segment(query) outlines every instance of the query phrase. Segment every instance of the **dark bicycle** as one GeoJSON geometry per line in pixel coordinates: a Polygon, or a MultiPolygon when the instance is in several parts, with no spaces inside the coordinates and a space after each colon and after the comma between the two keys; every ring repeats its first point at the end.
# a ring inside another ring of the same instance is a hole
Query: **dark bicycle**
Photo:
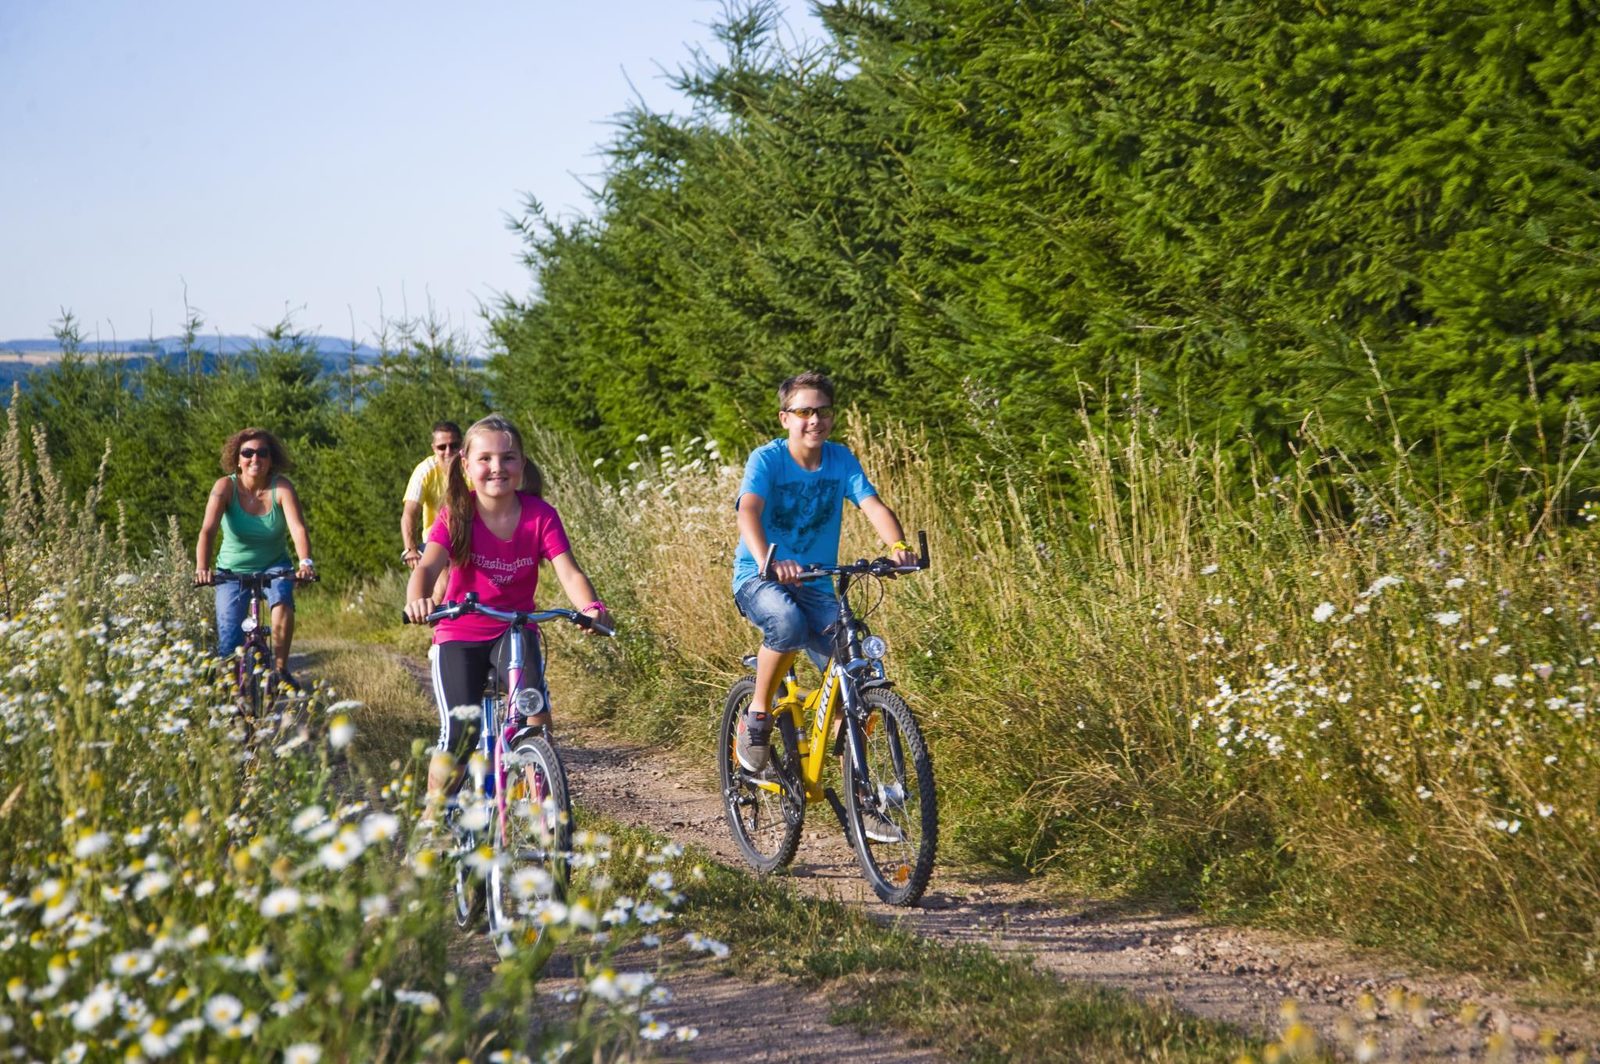
{"type": "MultiPolygon", "coordinates": [[[[837,578],[837,621],[827,629],[832,651],[818,689],[803,690],[792,667],[780,683],[774,715],[782,746],[774,741],[770,762],[758,773],[741,766],[735,753],[737,725],[756,694],[754,675],[736,681],[725,696],[718,755],[725,817],[745,858],[759,873],[768,874],[788,866],[797,852],[807,803],[827,800],[852,843],[862,870],[878,897],[890,905],[912,906],[921,898],[931,875],[937,846],[937,808],[931,757],[910,707],[892,688],[883,664],[888,645],[852,609],[848,594],[853,582],[865,579],[882,580],[929,567],[926,534],[919,532],[920,563],[903,567],[886,558],[802,569],[801,580],[837,578]],[[840,760],[844,797],[823,784],[824,767],[831,757],[840,760]]],[[[748,668],[756,665],[755,655],[742,659],[748,668]]],[[[762,572],[770,572],[771,551],[762,572]]]]}
{"type": "Polygon", "coordinates": [[[300,584],[316,581],[316,575],[301,579],[293,568],[282,567],[256,572],[239,572],[223,569],[213,571],[211,584],[239,583],[246,594],[247,610],[241,625],[244,638],[235,659],[234,671],[236,698],[248,731],[279,699],[300,694],[299,687],[272,667],[271,624],[262,622],[261,605],[272,582],[288,577],[300,584]]]}
{"type": "MultiPolygon", "coordinates": [[[[458,795],[446,817],[456,841],[454,893],[457,925],[469,930],[487,909],[487,929],[501,957],[540,945],[544,925],[532,917],[540,901],[564,901],[573,833],[573,817],[565,771],[553,741],[543,676],[528,676],[522,638],[511,638],[505,678],[491,670],[481,701],[478,747],[469,766],[472,792],[458,795]],[[528,720],[546,714],[546,722],[532,726],[528,720]],[[486,861],[470,860],[487,846],[486,861]],[[473,865],[487,868],[481,875],[473,865]]],[[[474,612],[509,623],[513,634],[544,621],[561,619],[602,635],[614,636],[614,630],[575,610],[506,611],[481,604],[473,593],[458,603],[444,603],[424,619],[430,624],[474,612]]]]}

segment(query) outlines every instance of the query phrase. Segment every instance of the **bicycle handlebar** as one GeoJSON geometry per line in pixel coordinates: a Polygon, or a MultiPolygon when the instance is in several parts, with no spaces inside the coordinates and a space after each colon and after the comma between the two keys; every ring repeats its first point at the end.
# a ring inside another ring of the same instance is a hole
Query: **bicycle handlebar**
{"type": "MultiPolygon", "coordinates": [[[[929,569],[930,561],[926,532],[920,529],[917,534],[919,549],[919,559],[916,565],[896,565],[887,558],[883,557],[870,561],[862,559],[852,563],[823,566],[814,564],[801,570],[798,579],[807,580],[842,575],[882,577],[904,572],[915,572],[929,569]]],[[[761,575],[766,579],[772,579],[771,567],[777,546],[769,544],[767,556],[761,569],[761,575]]]]}
{"type": "Polygon", "coordinates": [[[210,586],[231,583],[244,583],[254,579],[265,583],[284,578],[291,578],[298,584],[317,582],[319,578],[315,571],[305,578],[297,575],[297,569],[290,567],[278,567],[271,569],[254,572],[241,572],[223,569],[212,570],[210,584],[193,583],[193,587],[210,586]]]}
{"type": "MultiPolygon", "coordinates": [[[[615,637],[615,629],[596,620],[576,610],[558,608],[535,611],[510,611],[488,606],[479,602],[470,594],[467,599],[460,602],[447,602],[437,607],[425,618],[423,623],[435,623],[441,620],[454,619],[468,613],[476,613],[513,624],[535,624],[547,620],[564,619],[580,627],[608,637],[615,637]]],[[[407,614],[402,613],[402,622],[407,624],[413,623],[407,614]]]]}

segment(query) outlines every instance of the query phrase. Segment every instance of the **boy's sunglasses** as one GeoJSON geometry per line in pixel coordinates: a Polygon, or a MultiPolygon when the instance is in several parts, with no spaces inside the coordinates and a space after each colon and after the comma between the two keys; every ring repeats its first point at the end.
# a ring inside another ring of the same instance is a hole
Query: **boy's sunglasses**
{"type": "Polygon", "coordinates": [[[270,457],[270,450],[265,448],[242,448],[238,451],[240,459],[251,459],[257,457],[270,457]]]}
{"type": "Polygon", "coordinates": [[[785,408],[783,412],[791,414],[803,420],[807,420],[814,415],[824,419],[833,417],[835,413],[835,407],[831,405],[811,407],[785,408]]]}

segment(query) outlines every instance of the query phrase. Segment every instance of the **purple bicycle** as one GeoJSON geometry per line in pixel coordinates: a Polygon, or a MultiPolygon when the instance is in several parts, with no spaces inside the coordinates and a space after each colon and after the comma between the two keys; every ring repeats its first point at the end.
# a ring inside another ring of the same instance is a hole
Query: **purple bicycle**
{"type": "MultiPolygon", "coordinates": [[[[528,721],[548,709],[541,676],[527,675],[522,639],[513,637],[504,678],[491,673],[480,703],[481,722],[477,749],[469,763],[469,780],[446,816],[456,843],[454,893],[457,925],[468,930],[487,912],[487,929],[501,957],[540,944],[544,925],[535,918],[541,903],[564,901],[573,835],[573,817],[565,772],[548,722],[532,726],[528,721]]],[[[425,618],[428,624],[474,612],[509,623],[514,636],[528,625],[559,618],[608,637],[614,630],[573,609],[510,611],[482,605],[472,593],[459,602],[442,604],[425,618]]]]}

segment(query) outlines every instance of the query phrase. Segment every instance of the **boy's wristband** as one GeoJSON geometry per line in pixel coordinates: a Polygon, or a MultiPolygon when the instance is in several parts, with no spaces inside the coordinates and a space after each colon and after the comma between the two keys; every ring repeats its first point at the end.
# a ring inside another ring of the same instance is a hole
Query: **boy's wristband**
{"type": "Polygon", "coordinates": [[[597,610],[603,612],[609,612],[605,604],[601,600],[596,600],[582,608],[579,612],[585,612],[591,610],[597,610]]]}
{"type": "Polygon", "coordinates": [[[909,551],[910,549],[909,545],[903,540],[899,540],[894,543],[889,545],[889,549],[897,551],[909,551]]]}

